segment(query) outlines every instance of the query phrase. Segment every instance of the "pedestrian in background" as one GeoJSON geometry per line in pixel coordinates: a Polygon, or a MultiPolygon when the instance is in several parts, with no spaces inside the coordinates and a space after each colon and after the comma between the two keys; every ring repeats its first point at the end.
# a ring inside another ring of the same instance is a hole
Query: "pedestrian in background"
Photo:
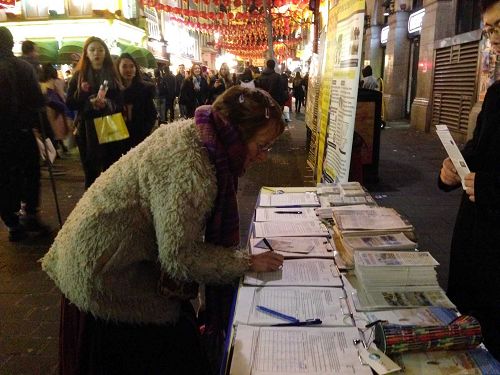
{"type": "Polygon", "coordinates": [[[305,92],[304,94],[303,81],[300,72],[296,72],[296,74],[292,82],[292,89],[293,95],[295,99],[295,112],[300,114],[300,110],[304,100],[305,92]]]}
{"type": "MultiPolygon", "coordinates": [[[[88,189],[70,215],[42,262],[42,267],[63,293],[61,314],[60,355],[60,374],[176,374],[197,375],[213,373],[202,348],[191,299],[197,296],[199,283],[232,284],[246,272],[265,272],[279,270],[284,258],[274,251],[252,256],[239,248],[239,225],[237,201],[237,179],[253,164],[266,159],[269,148],[282,132],[281,110],[266,94],[236,86],[223,93],[212,106],[203,106],[197,110],[195,118],[161,127],[111,167],[88,189]]],[[[226,320],[230,302],[210,299],[206,306],[218,321],[226,320]]],[[[217,350],[222,350],[221,341],[217,341],[217,350]]]]}
{"type": "Polygon", "coordinates": [[[286,92],[285,91],[281,77],[275,70],[276,62],[271,59],[266,61],[266,67],[263,71],[261,75],[255,80],[256,87],[260,88],[268,92],[275,101],[276,101],[282,108],[287,98],[286,93],[288,90],[286,87],[286,92]]]}
{"type": "Polygon", "coordinates": [[[58,77],[57,71],[52,64],[44,64],[42,67],[41,83],[40,84],[42,91],[46,98],[46,118],[50,126],[53,144],[55,148],[60,150],[63,154],[69,152],[64,143],[64,141],[71,133],[70,124],[71,120],[67,117],[69,114],[69,110],[65,103],[66,95],[64,90],[65,82],[58,77]]]}
{"type": "Polygon", "coordinates": [[[39,153],[32,127],[39,123],[37,114],[44,106],[45,102],[33,67],[25,61],[15,57],[12,51],[14,44],[12,33],[5,27],[0,27],[0,112],[1,116],[0,129],[0,217],[8,228],[9,234],[9,241],[20,241],[26,237],[26,232],[47,232],[48,228],[40,223],[37,213],[39,204],[40,184],[40,176],[39,153]],[[21,199],[24,199],[26,215],[22,216],[22,222],[17,214],[21,205],[21,199]]]}
{"type": "Polygon", "coordinates": [[[173,122],[175,118],[175,113],[174,106],[176,94],[176,78],[170,70],[170,63],[166,61],[165,67],[162,69],[163,73],[162,78],[166,87],[166,93],[165,100],[166,104],[165,109],[165,120],[168,120],[169,122],[173,122]]]}
{"type": "Polygon", "coordinates": [[[95,37],[90,37],[84,42],[83,54],[78,63],[69,85],[67,96],[67,104],[69,108],[78,112],[76,123],[76,138],[85,177],[85,187],[88,188],[102,172],[111,166],[123,153],[127,146],[126,140],[100,144],[97,138],[94,119],[115,113],[122,112],[123,99],[122,90],[118,74],[114,65],[108,48],[102,39],[95,37]],[[104,99],[97,97],[100,87],[107,80],[108,88],[104,99]]]}
{"type": "Polygon", "coordinates": [[[367,65],[362,71],[363,80],[362,81],[362,88],[374,90],[379,90],[378,80],[373,76],[373,74],[372,69],[370,65],[367,65]]]}
{"type": "MultiPolygon", "coordinates": [[[[462,195],[460,207],[457,216],[451,245],[449,277],[447,294],[462,314],[472,315],[478,319],[486,347],[496,359],[500,361],[500,338],[499,334],[500,320],[500,233],[499,229],[500,217],[500,135],[500,81],[496,81],[488,90],[484,99],[481,111],[477,119],[473,137],[465,146],[462,153],[471,172],[465,176],[465,190],[462,195]]],[[[484,35],[490,39],[492,49],[497,56],[500,52],[500,0],[482,0],[480,4],[484,28],[484,35]]],[[[446,192],[462,187],[461,180],[450,159],[445,158],[440,172],[439,187],[446,192]]]]}
{"type": "Polygon", "coordinates": [[[166,122],[166,94],[167,88],[165,87],[165,83],[162,77],[160,69],[154,69],[154,81],[156,89],[156,103],[157,111],[159,114],[159,119],[161,123],[166,122]]]}
{"type": "Polygon", "coordinates": [[[36,43],[30,40],[26,40],[22,42],[21,49],[22,53],[21,58],[27,62],[32,66],[36,73],[37,79],[39,79],[42,73],[41,66],[39,59],[39,55],[38,48],[36,45],[36,43]]]}
{"type": "Polygon", "coordinates": [[[175,75],[176,83],[176,99],[178,103],[180,116],[182,118],[186,118],[186,110],[185,105],[180,104],[179,98],[182,85],[186,77],[185,74],[185,68],[184,64],[180,64],[178,67],[178,71],[176,77],[175,75]]]}
{"type": "Polygon", "coordinates": [[[227,89],[233,86],[234,82],[227,63],[222,63],[218,73],[213,76],[210,80],[209,87],[209,102],[213,103],[217,97],[227,89]]]}
{"type": "MultiPolygon", "coordinates": [[[[155,90],[155,86],[149,82],[145,82],[142,78],[141,70],[134,58],[129,53],[124,53],[115,61],[120,78],[120,81],[124,88],[123,97],[124,111],[127,128],[129,132],[129,139],[123,142],[128,143],[127,148],[133,148],[150,135],[153,128],[158,117],[158,114],[154,104],[155,90]]],[[[128,149],[122,150],[127,153],[128,149]]]]}
{"type": "Polygon", "coordinates": [[[246,68],[239,78],[240,84],[240,86],[248,88],[255,89],[255,83],[253,77],[252,72],[250,68],[246,68]]]}
{"type": "Polygon", "coordinates": [[[208,84],[205,78],[203,77],[201,67],[199,64],[194,64],[182,84],[179,96],[179,103],[186,106],[186,116],[189,118],[194,117],[194,113],[196,108],[206,103],[209,93],[208,84]]]}

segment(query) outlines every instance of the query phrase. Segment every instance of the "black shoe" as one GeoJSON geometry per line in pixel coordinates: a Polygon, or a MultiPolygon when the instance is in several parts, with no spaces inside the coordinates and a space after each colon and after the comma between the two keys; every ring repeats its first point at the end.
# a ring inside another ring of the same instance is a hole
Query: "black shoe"
{"type": "Polygon", "coordinates": [[[14,228],[9,228],[9,234],[8,238],[10,242],[18,242],[26,238],[27,234],[24,228],[20,225],[14,228]]]}
{"type": "Polygon", "coordinates": [[[33,232],[39,235],[45,235],[49,233],[50,233],[50,228],[46,225],[41,223],[35,215],[25,215],[19,217],[19,220],[22,227],[25,232],[33,232]]]}

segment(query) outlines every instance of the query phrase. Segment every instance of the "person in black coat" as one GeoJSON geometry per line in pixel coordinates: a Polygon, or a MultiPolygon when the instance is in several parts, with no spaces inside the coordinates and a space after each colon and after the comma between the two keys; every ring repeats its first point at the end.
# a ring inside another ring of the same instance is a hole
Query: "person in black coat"
{"type": "MultiPolygon", "coordinates": [[[[451,246],[449,280],[447,293],[461,313],[471,315],[477,318],[481,325],[484,342],[487,348],[500,361],[500,336],[498,335],[500,327],[500,232],[499,228],[500,218],[500,146],[500,81],[496,81],[487,91],[472,139],[467,143],[462,152],[471,172],[465,176],[465,188],[456,220],[451,246]]],[[[495,1],[483,1],[483,18],[486,34],[490,37],[492,47],[496,54],[500,53],[500,39],[498,23],[500,19],[500,0],[495,1]]],[[[443,163],[440,173],[439,186],[445,192],[461,187],[461,180],[448,157],[443,163]]]]}
{"type": "MultiPolygon", "coordinates": [[[[176,83],[175,95],[177,99],[178,103],[179,101],[180,91],[183,83],[186,77],[184,64],[180,64],[178,67],[178,71],[175,77],[176,83]]],[[[179,103],[179,111],[181,119],[186,117],[186,113],[185,106],[179,103]]]]}
{"type": "MultiPolygon", "coordinates": [[[[116,61],[117,69],[119,73],[121,82],[125,89],[123,93],[124,99],[124,110],[126,123],[130,137],[128,140],[128,148],[134,147],[144,140],[148,136],[150,135],[158,116],[154,103],[155,91],[155,85],[143,81],[140,68],[134,58],[129,53],[123,53],[116,61]]],[[[125,152],[129,150],[124,149],[125,152]]]]}
{"type": "Polygon", "coordinates": [[[89,187],[99,175],[120,158],[127,148],[127,140],[101,144],[98,141],[94,122],[95,118],[101,117],[121,112],[123,103],[122,86],[119,81],[119,77],[110,55],[109,50],[102,39],[95,37],[89,37],[84,44],[83,54],[77,66],[69,85],[66,102],[69,109],[77,111],[78,115],[76,121],[76,139],[85,176],[85,188],[89,187]],[[108,81],[108,89],[104,99],[98,99],[97,94],[101,85],[105,80],[108,81]]]}
{"type": "Polygon", "coordinates": [[[174,106],[176,94],[176,78],[170,70],[170,63],[167,62],[163,70],[163,75],[162,79],[164,83],[166,89],[165,102],[166,100],[165,115],[165,120],[170,120],[168,121],[173,122],[175,117],[174,110],[174,106]]]}
{"type": "Polygon", "coordinates": [[[217,74],[210,78],[209,89],[209,102],[213,103],[217,97],[230,87],[234,85],[234,80],[230,72],[230,70],[227,64],[223,63],[220,68],[217,74]]]}
{"type": "Polygon", "coordinates": [[[43,229],[37,218],[37,211],[39,203],[40,179],[39,153],[32,127],[39,122],[37,114],[45,105],[45,100],[38,83],[35,71],[29,63],[14,56],[12,50],[14,43],[12,33],[5,27],[0,27],[0,217],[8,228],[10,241],[19,241],[26,237],[26,231],[37,231],[43,229]],[[21,224],[17,213],[20,209],[21,199],[26,203],[26,222],[30,227],[21,224]]]}
{"type": "Polygon", "coordinates": [[[202,73],[200,64],[194,64],[189,73],[187,78],[184,81],[181,87],[179,99],[179,103],[186,106],[186,117],[189,118],[194,117],[194,113],[196,108],[206,103],[209,94],[208,83],[201,73],[202,73]]]}
{"type": "Polygon", "coordinates": [[[286,94],[283,81],[280,75],[275,70],[275,60],[268,60],[266,63],[266,67],[263,71],[259,78],[255,80],[256,87],[260,88],[268,92],[275,101],[282,107],[288,97],[286,94]]]}

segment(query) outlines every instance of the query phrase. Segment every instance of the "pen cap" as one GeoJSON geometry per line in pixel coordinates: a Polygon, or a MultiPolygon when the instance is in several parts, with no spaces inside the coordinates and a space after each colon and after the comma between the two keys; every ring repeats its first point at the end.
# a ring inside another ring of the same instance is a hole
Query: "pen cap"
{"type": "Polygon", "coordinates": [[[481,328],[478,321],[474,317],[464,315],[459,317],[447,325],[437,326],[429,326],[399,325],[383,323],[375,325],[375,340],[379,348],[387,354],[391,354],[409,352],[419,352],[449,350],[462,350],[476,348],[482,341],[481,328]]]}

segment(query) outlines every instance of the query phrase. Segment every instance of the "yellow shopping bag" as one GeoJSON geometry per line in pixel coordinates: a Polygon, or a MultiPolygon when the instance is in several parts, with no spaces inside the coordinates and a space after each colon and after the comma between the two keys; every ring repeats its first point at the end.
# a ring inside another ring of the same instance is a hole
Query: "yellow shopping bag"
{"type": "Polygon", "coordinates": [[[100,144],[108,143],[125,139],[129,138],[129,133],[123,117],[121,113],[114,113],[116,114],[108,115],[103,117],[95,118],[94,123],[99,143],[100,144]]]}

